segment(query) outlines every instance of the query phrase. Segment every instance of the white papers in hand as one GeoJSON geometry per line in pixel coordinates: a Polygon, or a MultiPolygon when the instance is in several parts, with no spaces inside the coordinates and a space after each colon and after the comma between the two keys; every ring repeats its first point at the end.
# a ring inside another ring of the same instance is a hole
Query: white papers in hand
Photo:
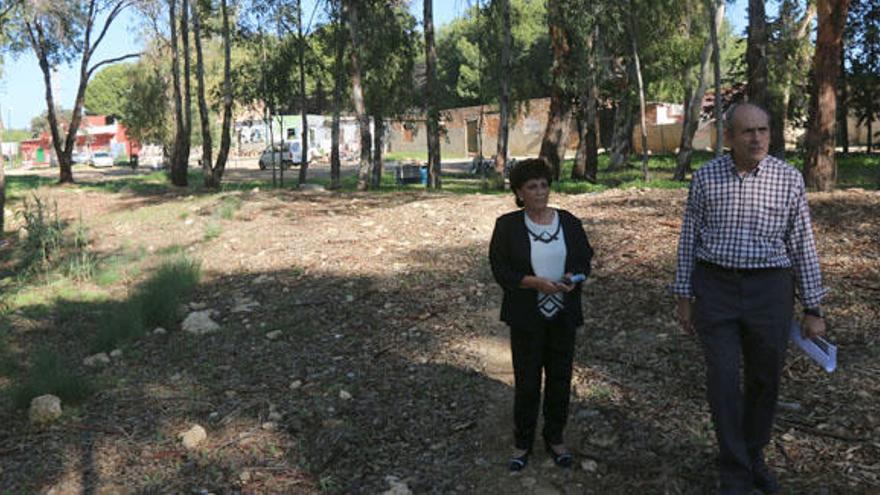
{"type": "Polygon", "coordinates": [[[810,339],[802,338],[801,329],[797,321],[793,318],[792,322],[790,336],[792,341],[806,354],[827,372],[833,372],[836,368],[837,347],[821,337],[817,337],[810,339]]]}

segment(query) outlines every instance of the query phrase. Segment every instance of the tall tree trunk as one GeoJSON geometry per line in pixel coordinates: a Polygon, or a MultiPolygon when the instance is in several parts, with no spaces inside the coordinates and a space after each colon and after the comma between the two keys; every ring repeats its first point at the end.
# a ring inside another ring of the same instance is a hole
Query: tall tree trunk
{"type": "MultiPolygon", "coordinates": [[[[699,125],[703,99],[706,91],[709,77],[710,59],[713,50],[711,34],[706,40],[700,55],[700,69],[697,77],[696,86],[685,102],[684,120],[679,148],[676,159],[676,168],[673,179],[679,181],[685,180],[686,175],[691,172],[691,165],[693,154],[693,140],[699,125]]],[[[714,17],[719,8],[723,19],[724,2],[715,4],[715,9],[709,14],[714,17]]]]}
{"type": "Polygon", "coordinates": [[[338,189],[340,186],[340,173],[341,165],[339,148],[340,136],[340,116],[342,101],[343,72],[344,68],[343,58],[344,56],[344,24],[341,1],[339,1],[337,7],[337,17],[339,24],[336,34],[335,45],[334,83],[333,98],[333,114],[331,132],[331,156],[330,161],[331,189],[338,189]]]}
{"type": "Polygon", "coordinates": [[[0,156],[0,244],[2,244],[5,230],[5,202],[6,196],[5,173],[6,160],[4,156],[0,156]]]}
{"type": "Polygon", "coordinates": [[[41,27],[38,23],[33,26],[28,26],[31,43],[36,54],[43,76],[47,106],[47,115],[53,147],[59,167],[59,183],[73,183],[72,164],[69,160],[64,162],[61,135],[59,131],[58,120],[52,87],[51,76],[51,68],[45,48],[46,42],[41,27]]]}
{"type": "Polygon", "coordinates": [[[721,68],[720,45],[719,39],[721,27],[723,22],[724,0],[714,0],[715,8],[715,15],[712,16],[710,29],[711,33],[713,66],[714,72],[714,109],[716,137],[715,150],[715,156],[720,157],[723,152],[724,141],[723,134],[723,97],[721,89],[721,68]]]}
{"type": "Polygon", "coordinates": [[[383,116],[379,114],[373,115],[374,127],[374,143],[373,158],[371,178],[371,188],[375,190],[379,189],[381,185],[381,181],[384,165],[383,155],[384,149],[384,144],[385,124],[383,116]]]}
{"type": "Polygon", "coordinates": [[[194,40],[196,51],[196,61],[195,66],[197,90],[197,98],[199,111],[202,142],[201,164],[203,171],[203,179],[205,186],[211,187],[213,176],[212,156],[213,152],[209,110],[207,104],[205,94],[204,69],[203,53],[201,39],[201,19],[199,2],[197,1],[190,5],[194,40]]]}
{"type": "Polygon", "coordinates": [[[550,166],[555,180],[559,179],[561,171],[561,163],[565,153],[565,144],[570,126],[571,106],[562,88],[562,79],[567,72],[568,60],[570,56],[571,47],[564,28],[560,23],[562,16],[559,0],[548,0],[548,18],[549,30],[553,52],[553,80],[551,88],[549,115],[539,154],[550,166]]]}
{"type": "Polygon", "coordinates": [[[845,155],[849,153],[848,118],[849,113],[848,98],[848,83],[846,78],[845,61],[845,43],[841,42],[840,58],[839,81],[839,87],[840,97],[838,103],[837,119],[838,141],[842,148],[845,155]]]}
{"type": "MultiPolygon", "coordinates": [[[[785,133],[791,98],[791,89],[793,82],[793,67],[805,66],[810,60],[804,60],[804,50],[795,50],[792,60],[786,59],[783,65],[775,68],[782,78],[782,85],[779,96],[772,99],[778,101],[771,101],[771,140],[770,153],[783,160],[785,156],[785,133]]],[[[804,41],[809,34],[812,22],[816,15],[815,2],[811,1],[807,3],[803,16],[797,23],[792,41],[798,45],[804,41]]]]}
{"type": "Polygon", "coordinates": [[[637,38],[637,31],[634,16],[634,7],[632,1],[630,1],[629,17],[631,45],[633,57],[634,69],[638,86],[640,109],[640,126],[642,146],[642,170],[643,180],[647,182],[649,180],[648,161],[648,142],[647,133],[645,92],[641,68],[637,38]]]}
{"type": "Polygon", "coordinates": [[[219,188],[224,173],[231,145],[231,132],[233,99],[231,81],[231,35],[227,0],[221,0],[222,26],[222,34],[224,45],[223,116],[221,132],[221,141],[217,159],[212,174],[212,182],[209,187],[219,188]]]}
{"type": "Polygon", "coordinates": [[[815,80],[811,100],[811,123],[807,136],[807,152],[804,162],[804,173],[806,186],[823,191],[830,191],[834,187],[836,180],[835,146],[836,136],[835,132],[837,89],[837,77],[839,70],[842,36],[850,0],[818,0],[818,30],[813,68],[815,80]]]}
{"type": "Polygon", "coordinates": [[[502,35],[501,57],[499,68],[500,93],[499,98],[499,124],[495,166],[495,170],[502,175],[506,167],[508,156],[509,122],[509,102],[510,92],[509,75],[511,71],[511,35],[510,0],[498,0],[501,13],[502,35]]]}
{"type": "Polygon", "coordinates": [[[574,180],[586,180],[593,183],[597,183],[598,167],[598,106],[599,97],[596,76],[596,54],[594,43],[598,36],[598,26],[594,26],[590,33],[586,36],[585,43],[587,75],[578,107],[578,118],[577,123],[579,142],[571,177],[574,180]]]}
{"type": "Polygon", "coordinates": [[[309,161],[309,131],[307,113],[307,102],[305,80],[305,49],[306,41],[303,30],[302,17],[302,0],[297,0],[297,27],[299,46],[298,54],[299,58],[299,85],[301,101],[301,123],[302,129],[301,148],[302,152],[301,159],[301,164],[299,172],[298,183],[302,184],[306,183],[309,161]]]}
{"type": "Polygon", "coordinates": [[[352,85],[352,100],[358,122],[361,139],[360,146],[360,160],[358,172],[358,181],[357,186],[358,190],[366,190],[369,184],[370,164],[370,159],[372,140],[370,129],[370,119],[366,112],[363,93],[361,65],[359,52],[361,47],[358,23],[358,0],[344,0],[348,28],[351,44],[350,65],[352,85]]]}
{"type": "Polygon", "coordinates": [[[749,21],[747,51],[746,56],[748,76],[748,82],[747,89],[749,102],[758,105],[768,110],[768,77],[767,54],[768,32],[766,24],[765,5],[765,0],[749,0],[748,15],[749,21]]]}
{"type": "MultiPolygon", "coordinates": [[[[180,39],[181,47],[179,51],[177,45],[176,26],[172,26],[172,44],[173,56],[177,67],[175,81],[176,88],[175,93],[176,103],[181,90],[178,86],[182,83],[183,102],[179,112],[176,107],[177,122],[171,169],[171,182],[177,186],[185,186],[189,183],[187,175],[190,146],[191,122],[191,102],[189,40],[188,14],[189,6],[188,0],[182,0],[180,19],[180,39]],[[182,56],[184,65],[182,77],[180,74],[179,60],[182,56]]],[[[171,0],[172,4],[171,15],[174,24],[174,15],[173,10],[176,6],[176,0],[171,0]]]]}
{"type": "Polygon", "coordinates": [[[427,187],[439,189],[442,187],[441,178],[441,159],[439,133],[439,111],[436,101],[436,73],[437,57],[434,37],[433,14],[433,0],[424,0],[423,5],[424,9],[423,16],[425,43],[426,67],[426,81],[425,94],[427,121],[428,173],[428,180],[427,187]]]}
{"type": "Polygon", "coordinates": [[[170,40],[172,56],[172,79],[174,103],[175,127],[175,137],[172,149],[171,158],[171,174],[172,182],[176,184],[175,178],[179,173],[178,169],[181,169],[180,158],[181,150],[183,147],[184,135],[186,131],[183,113],[180,66],[180,53],[177,20],[176,14],[177,4],[177,0],[169,0],[169,14],[170,40]]]}
{"type": "Polygon", "coordinates": [[[617,106],[614,117],[614,122],[608,171],[616,171],[626,166],[629,156],[632,151],[632,137],[634,124],[633,113],[633,104],[631,96],[628,89],[624,89],[625,92],[617,106]]]}

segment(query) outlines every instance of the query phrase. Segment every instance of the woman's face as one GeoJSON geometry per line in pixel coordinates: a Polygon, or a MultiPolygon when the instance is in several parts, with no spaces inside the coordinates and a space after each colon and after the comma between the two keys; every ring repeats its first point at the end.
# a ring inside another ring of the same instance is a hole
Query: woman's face
{"type": "Polygon", "coordinates": [[[530,179],[523,184],[520,188],[516,190],[517,196],[523,201],[525,209],[532,210],[538,210],[546,207],[548,203],[550,189],[547,179],[542,177],[530,179]]]}

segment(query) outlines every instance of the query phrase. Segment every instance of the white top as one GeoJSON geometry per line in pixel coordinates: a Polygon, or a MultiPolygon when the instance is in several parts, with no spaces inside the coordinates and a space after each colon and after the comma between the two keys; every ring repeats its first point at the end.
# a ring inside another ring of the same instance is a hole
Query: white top
{"type": "MultiPolygon", "coordinates": [[[[553,220],[548,224],[544,225],[536,223],[529,218],[528,213],[524,214],[525,223],[529,236],[532,268],[536,276],[542,277],[554,281],[561,280],[565,272],[565,262],[567,253],[563,231],[561,227],[558,212],[553,209],[553,220]]],[[[545,318],[551,318],[562,309],[564,293],[546,294],[539,291],[537,303],[540,311],[545,318]]]]}

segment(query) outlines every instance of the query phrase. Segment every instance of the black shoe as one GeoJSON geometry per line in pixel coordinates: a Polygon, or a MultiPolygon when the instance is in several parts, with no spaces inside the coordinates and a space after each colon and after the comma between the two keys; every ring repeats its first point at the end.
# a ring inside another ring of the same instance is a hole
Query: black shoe
{"type": "Polygon", "coordinates": [[[517,457],[512,457],[509,461],[508,465],[509,471],[513,473],[522,471],[526,466],[528,462],[528,458],[531,452],[531,448],[523,454],[517,457]]]}
{"type": "Polygon", "coordinates": [[[573,464],[573,457],[571,453],[566,452],[561,454],[556,452],[552,447],[549,442],[545,442],[546,449],[548,453],[552,458],[555,465],[561,468],[570,468],[573,464]]]}
{"type": "Polygon", "coordinates": [[[758,460],[753,464],[752,469],[753,482],[756,488],[765,494],[770,494],[777,493],[780,489],[778,480],[776,476],[769,468],[763,460],[758,460]]]}

